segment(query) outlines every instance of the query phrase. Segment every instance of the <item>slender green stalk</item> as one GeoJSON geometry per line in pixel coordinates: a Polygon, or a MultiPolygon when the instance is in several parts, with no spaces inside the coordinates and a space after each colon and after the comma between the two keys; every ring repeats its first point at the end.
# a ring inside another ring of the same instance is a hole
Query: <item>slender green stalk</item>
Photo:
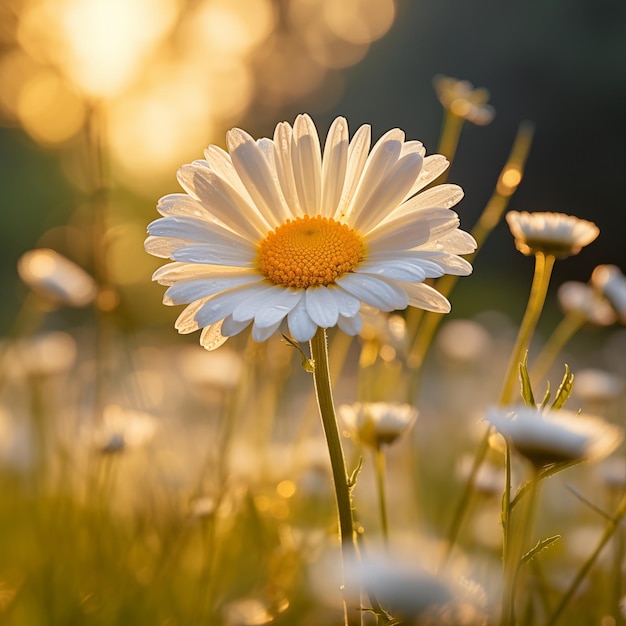
{"type": "Polygon", "coordinates": [[[535,256],[535,269],[529,299],[509,362],[498,404],[505,406],[511,402],[512,393],[518,377],[518,369],[524,353],[530,343],[543,308],[555,260],[554,255],[548,255],[538,252],[535,256]]]}
{"type": "Polygon", "coordinates": [[[553,332],[535,360],[531,368],[530,375],[532,380],[536,382],[544,378],[549,369],[566,344],[583,325],[586,321],[586,317],[576,312],[571,312],[562,319],[553,332]]]}
{"type": "Polygon", "coordinates": [[[345,569],[347,563],[353,562],[356,556],[356,550],[353,526],[352,509],[350,488],[334,405],[330,378],[327,339],[325,329],[319,328],[310,342],[311,354],[314,364],[314,381],[319,410],[329,452],[333,477],[339,522],[339,533],[344,564],[344,606],[346,626],[357,626],[361,625],[360,594],[358,585],[351,577],[349,581],[345,569]]]}
{"type": "Polygon", "coordinates": [[[379,446],[375,452],[375,459],[377,483],[379,498],[379,503],[381,526],[384,543],[387,547],[389,542],[388,519],[387,515],[386,492],[385,484],[386,472],[386,460],[384,451],[379,446]]]}
{"type": "MultiPolygon", "coordinates": [[[[445,109],[444,116],[438,149],[439,153],[444,155],[452,163],[457,149],[462,128],[465,120],[447,109],[445,109]]],[[[440,182],[445,182],[447,175],[447,171],[439,178],[440,182]]]]}
{"type": "Polygon", "coordinates": [[[602,536],[593,552],[577,573],[574,579],[547,623],[547,626],[554,626],[559,620],[580,585],[592,567],[603,548],[610,540],[618,529],[626,513],[626,495],[625,493],[620,502],[616,513],[613,518],[609,521],[602,536]]]}

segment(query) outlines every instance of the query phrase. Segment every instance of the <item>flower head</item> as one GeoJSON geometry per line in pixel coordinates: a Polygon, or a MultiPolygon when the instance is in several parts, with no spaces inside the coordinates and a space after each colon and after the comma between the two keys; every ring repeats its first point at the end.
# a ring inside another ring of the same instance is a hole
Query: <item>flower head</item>
{"type": "Polygon", "coordinates": [[[340,405],[339,413],[349,430],[363,443],[377,449],[382,445],[390,444],[409,431],[417,417],[418,411],[412,406],[407,404],[380,402],[372,403],[357,403],[350,405],[340,405]]]}
{"type": "Polygon", "coordinates": [[[490,96],[488,90],[481,88],[474,88],[470,82],[441,75],[437,75],[433,81],[437,95],[442,105],[454,115],[478,125],[487,125],[493,120],[495,113],[493,107],[487,104],[490,96]]]}
{"type": "Polygon", "coordinates": [[[614,265],[600,265],[594,269],[591,278],[591,284],[602,293],[611,304],[622,324],[626,324],[626,277],[620,269],[620,268],[614,265]]]}
{"type": "Polygon", "coordinates": [[[564,313],[580,315],[586,321],[594,325],[601,326],[609,326],[615,323],[616,319],[616,315],[609,301],[600,294],[591,285],[576,281],[567,281],[559,287],[557,294],[559,303],[564,313]]]}
{"type": "Polygon", "coordinates": [[[227,134],[228,153],[212,144],[205,152],[205,159],[181,167],[177,178],[186,193],[163,196],[156,207],[163,216],[148,226],[147,252],[174,261],[156,271],[152,279],[168,286],[163,303],[170,305],[187,304],[175,325],[182,334],[203,328],[201,343],[211,350],[252,323],[252,338],[264,342],[286,321],[291,335],[298,341],[311,340],[317,329],[337,326],[350,335],[358,333],[361,326],[360,307],[363,302],[385,312],[404,308],[408,305],[439,312],[450,311],[448,300],[422,281],[445,274],[468,275],[472,266],[459,256],[475,250],[474,238],[458,229],[458,216],[450,209],[464,196],[459,186],[447,184],[421,190],[443,172],[449,163],[440,154],[427,157],[420,141],[405,141],[404,133],[396,128],[387,133],[370,149],[370,126],[362,126],[349,141],[347,120],[338,117],[331,127],[322,153],[316,128],[309,116],[301,115],[292,126],[285,122],[278,124],[273,139],[255,140],[237,127],[227,134]]]}
{"type": "Polygon", "coordinates": [[[622,429],[605,421],[598,417],[574,413],[563,409],[544,413],[532,407],[521,406],[505,408],[492,408],[485,417],[504,437],[517,452],[529,460],[537,467],[544,467],[562,462],[590,460],[595,461],[606,457],[616,449],[623,439],[622,429]]]}
{"type": "Polygon", "coordinates": [[[578,254],[582,248],[596,239],[599,233],[598,227],[592,222],[560,213],[548,212],[525,212],[511,211],[505,216],[515,240],[515,244],[518,250],[526,255],[541,253],[561,258],[578,254]]]}

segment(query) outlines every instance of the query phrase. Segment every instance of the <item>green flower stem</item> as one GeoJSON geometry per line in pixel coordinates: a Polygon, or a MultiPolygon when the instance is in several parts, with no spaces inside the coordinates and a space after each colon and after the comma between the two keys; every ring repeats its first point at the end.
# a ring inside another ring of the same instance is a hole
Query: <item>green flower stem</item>
{"type": "Polygon", "coordinates": [[[387,515],[386,492],[385,484],[386,472],[386,460],[384,451],[379,446],[375,451],[375,461],[376,469],[377,485],[379,496],[379,502],[381,526],[384,543],[387,547],[389,542],[388,519],[387,515]]]}
{"type": "MultiPolygon", "coordinates": [[[[444,116],[438,149],[438,153],[444,155],[452,163],[458,146],[460,136],[464,122],[464,118],[457,116],[447,109],[444,111],[444,116]]],[[[447,175],[447,169],[439,179],[440,184],[446,181],[447,175]]]]}
{"type": "Polygon", "coordinates": [[[577,312],[573,312],[566,315],[560,322],[536,358],[531,368],[530,375],[532,380],[536,382],[542,380],[557,357],[567,343],[573,336],[586,322],[586,317],[577,312]]]}
{"type": "Polygon", "coordinates": [[[329,367],[327,336],[325,329],[319,328],[310,342],[311,356],[314,363],[314,381],[319,410],[329,452],[333,477],[339,521],[339,533],[344,564],[344,606],[346,626],[361,626],[360,598],[360,592],[354,580],[348,580],[345,568],[348,562],[354,562],[356,554],[352,512],[351,493],[333,400],[329,367]]]}
{"type": "Polygon", "coordinates": [[[510,359],[499,399],[499,404],[505,406],[510,403],[514,387],[518,378],[519,365],[531,340],[544,305],[553,267],[556,259],[553,255],[548,255],[538,252],[535,256],[535,270],[529,299],[510,359]]]}
{"type": "Polygon", "coordinates": [[[564,611],[580,585],[590,570],[603,548],[610,540],[619,528],[626,513],[626,495],[625,493],[620,502],[616,513],[606,526],[603,534],[593,552],[577,573],[569,588],[563,596],[558,606],[547,623],[547,626],[554,626],[558,622],[564,611]]]}

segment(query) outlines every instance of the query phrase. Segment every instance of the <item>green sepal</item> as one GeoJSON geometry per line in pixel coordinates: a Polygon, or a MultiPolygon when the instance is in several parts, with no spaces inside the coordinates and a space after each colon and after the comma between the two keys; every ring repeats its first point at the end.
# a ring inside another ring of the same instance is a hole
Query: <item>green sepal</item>
{"type": "Polygon", "coordinates": [[[573,388],[574,375],[570,372],[569,366],[565,363],[565,373],[558,389],[553,403],[551,409],[556,410],[560,409],[565,403],[571,395],[573,388]]]}
{"type": "Polygon", "coordinates": [[[356,485],[357,479],[362,469],[364,464],[363,457],[359,457],[359,460],[355,469],[351,473],[348,478],[347,483],[349,489],[353,489],[356,485]]]}
{"type": "Polygon", "coordinates": [[[289,337],[281,333],[281,335],[284,341],[290,346],[297,350],[300,354],[302,367],[309,373],[315,373],[315,365],[314,360],[308,357],[302,349],[299,344],[289,337]]]}
{"type": "Polygon", "coordinates": [[[547,405],[550,399],[551,395],[550,383],[551,382],[547,381],[547,386],[545,394],[540,406],[540,409],[543,411],[547,405]]]}

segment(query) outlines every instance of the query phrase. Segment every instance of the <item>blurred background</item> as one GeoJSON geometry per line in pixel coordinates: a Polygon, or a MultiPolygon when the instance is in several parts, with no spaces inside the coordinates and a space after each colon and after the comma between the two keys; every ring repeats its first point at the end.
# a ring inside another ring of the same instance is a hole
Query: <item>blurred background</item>
{"type": "MultiPolygon", "coordinates": [[[[595,265],[606,262],[626,267],[624,202],[620,192],[626,167],[624,144],[626,125],[626,4],[617,0],[564,0],[509,3],[485,0],[470,3],[447,0],[46,0],[3,0],[0,10],[0,177],[3,209],[0,213],[0,281],[4,295],[0,323],[7,329],[26,294],[16,275],[19,255],[34,247],[52,247],[93,273],[94,257],[88,231],[94,199],[106,188],[104,228],[107,234],[107,278],[125,299],[130,316],[143,317],[152,303],[150,319],[170,323],[176,313],[160,308],[161,289],[148,281],[156,263],[141,248],[146,224],[157,216],[154,206],[159,196],[179,190],[175,177],[178,166],[199,157],[210,142],[223,146],[225,130],[238,125],[255,136],[270,135],[276,123],[306,111],[314,117],[322,138],[335,115],[346,115],[353,131],[363,123],[372,123],[375,138],[396,125],[406,131],[407,138],[422,140],[430,154],[437,149],[443,114],[432,83],[438,73],[466,80],[489,91],[496,118],[488,125],[465,124],[449,179],[465,188],[466,197],[458,208],[463,228],[470,229],[490,196],[521,121],[530,120],[536,129],[524,179],[510,205],[510,209],[564,212],[595,221],[602,231],[598,240],[580,255],[556,266],[554,284],[569,278],[586,281],[595,265]]],[[[461,282],[458,298],[472,310],[485,306],[481,284],[526,298],[532,262],[515,252],[506,224],[500,224],[478,259],[474,276],[461,282]]],[[[507,308],[508,298],[492,299],[488,306],[507,308]]]]}

